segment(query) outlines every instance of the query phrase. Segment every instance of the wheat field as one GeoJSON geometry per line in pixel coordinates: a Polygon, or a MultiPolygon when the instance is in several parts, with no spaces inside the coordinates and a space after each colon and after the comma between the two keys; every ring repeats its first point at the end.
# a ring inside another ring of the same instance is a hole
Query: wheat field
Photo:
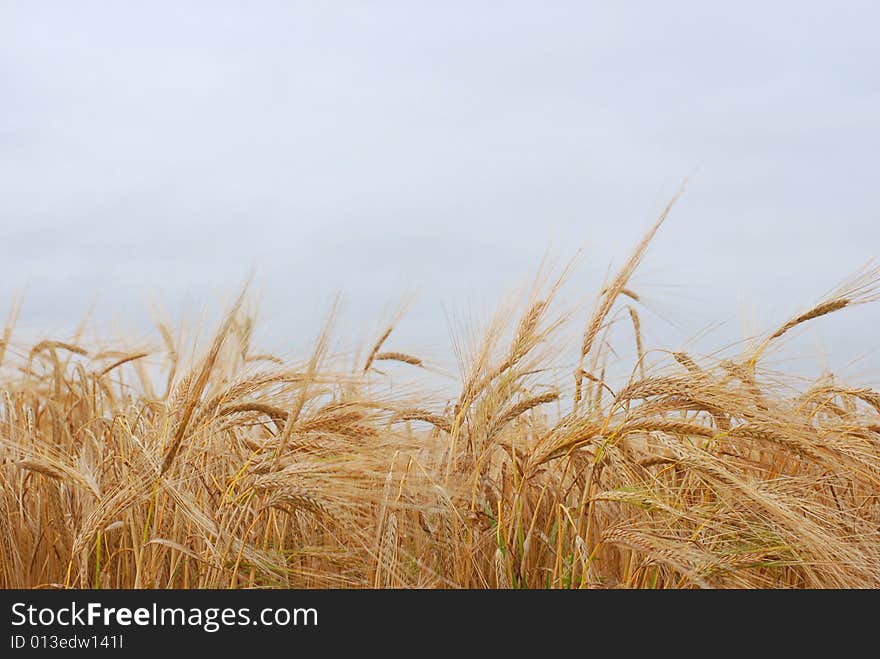
{"type": "Polygon", "coordinates": [[[587,317],[556,308],[554,297],[570,271],[540,278],[516,308],[504,306],[482,334],[459,348],[460,382],[452,398],[423,393],[432,374],[419,355],[396,351],[393,322],[358,353],[330,351],[331,321],[302,362],[261,353],[251,345],[254,321],[242,292],[204,348],[189,356],[177,329],[159,324],[156,344],[139,350],[67,340],[23,345],[16,341],[16,305],[10,312],[0,347],[0,588],[841,588],[880,587],[880,392],[823,378],[811,384],[762,368],[762,358],[793,328],[879,297],[880,271],[865,269],[824,299],[747,344],[733,360],[647,349],[642,338],[638,293],[629,282],[665,213],[603,289],[587,317]],[[629,340],[633,357],[622,383],[606,379],[613,330],[617,341],[629,340]],[[558,332],[573,325],[581,338],[575,371],[559,350],[558,332]],[[399,383],[410,373],[417,387],[399,383]]]}

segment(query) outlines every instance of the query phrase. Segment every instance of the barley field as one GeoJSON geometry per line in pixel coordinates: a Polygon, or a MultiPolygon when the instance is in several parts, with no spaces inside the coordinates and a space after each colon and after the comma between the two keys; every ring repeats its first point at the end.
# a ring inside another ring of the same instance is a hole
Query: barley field
{"type": "Polygon", "coordinates": [[[424,392],[434,373],[417,353],[401,352],[394,339],[398,316],[368,345],[338,354],[331,352],[332,318],[303,361],[286,361],[252,346],[253,322],[244,290],[201,350],[188,351],[177,328],[158,325],[155,344],[139,349],[85,342],[83,335],[26,344],[17,336],[14,304],[0,340],[0,588],[880,588],[880,393],[873,388],[851,387],[827,377],[813,383],[762,367],[762,361],[792,329],[880,296],[880,270],[862,270],[841,287],[744,346],[735,359],[716,359],[644,345],[638,295],[629,282],[665,213],[582,314],[559,308],[554,297],[570,271],[541,275],[517,307],[505,306],[481,334],[459,344],[460,383],[451,398],[424,392]],[[605,378],[614,345],[628,342],[632,356],[622,382],[605,378]],[[559,333],[569,327],[580,337],[575,369],[559,348],[559,333]]]}

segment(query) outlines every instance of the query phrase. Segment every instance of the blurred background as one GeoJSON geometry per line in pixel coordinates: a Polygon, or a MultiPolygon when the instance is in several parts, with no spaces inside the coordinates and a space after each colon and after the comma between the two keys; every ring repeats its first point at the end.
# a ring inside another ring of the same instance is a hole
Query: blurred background
{"type": "MultiPolygon", "coordinates": [[[[404,293],[415,299],[389,347],[448,361],[451,329],[486,316],[505,295],[527,285],[545,255],[564,263],[584,247],[564,300],[584,307],[576,318],[582,323],[611,263],[619,265],[686,177],[687,187],[631,285],[641,296],[647,345],[708,352],[784,322],[880,252],[880,196],[876,160],[880,148],[879,5],[871,2],[618,2],[443,2],[38,2],[3,0],[0,4],[0,315],[22,293],[25,298],[17,336],[41,337],[68,334],[87,313],[107,333],[152,338],[152,309],[160,305],[175,322],[211,321],[250,273],[261,304],[259,340],[269,350],[295,356],[308,349],[337,292],[342,292],[337,335],[345,345],[370,340],[404,293]]],[[[853,380],[878,381],[880,304],[842,312],[801,330],[788,355],[811,373],[832,367],[853,380]]]]}

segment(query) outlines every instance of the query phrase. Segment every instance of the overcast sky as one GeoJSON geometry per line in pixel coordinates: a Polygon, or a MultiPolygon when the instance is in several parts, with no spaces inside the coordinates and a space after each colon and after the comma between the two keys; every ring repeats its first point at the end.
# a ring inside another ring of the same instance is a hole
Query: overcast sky
{"type": "MultiPolygon", "coordinates": [[[[353,341],[374,330],[384,311],[408,290],[418,295],[394,347],[439,356],[447,352],[450,314],[482,313],[531,276],[547,249],[564,260],[583,244],[586,254],[571,289],[588,300],[611,261],[619,263],[687,175],[688,189],[653,245],[633,287],[646,295],[648,342],[678,348],[717,321],[708,348],[741,337],[745,326],[767,329],[809,304],[868,259],[880,255],[880,74],[880,5],[875,2],[528,2],[61,2],[1,0],[0,21],[0,314],[24,290],[23,331],[37,335],[66,331],[91,308],[100,322],[116,317],[124,327],[143,327],[152,301],[160,301],[177,317],[219,308],[252,269],[261,298],[265,340],[282,351],[306,346],[337,291],[344,293],[341,332],[353,341]]],[[[880,304],[849,311],[813,330],[807,348],[856,374],[878,367],[880,304]]]]}

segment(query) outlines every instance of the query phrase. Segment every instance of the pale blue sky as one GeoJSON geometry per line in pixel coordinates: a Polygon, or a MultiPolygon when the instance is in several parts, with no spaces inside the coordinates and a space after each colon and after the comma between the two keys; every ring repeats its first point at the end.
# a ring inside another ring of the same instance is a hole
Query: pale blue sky
{"type": "MultiPolygon", "coordinates": [[[[439,356],[447,352],[447,313],[481,313],[529,277],[548,248],[564,259],[582,244],[587,251],[571,291],[589,297],[612,259],[619,263],[685,176],[692,175],[688,190],[652,247],[634,287],[648,294],[648,307],[677,325],[646,315],[649,342],[677,348],[714,321],[726,321],[706,348],[741,337],[742,319],[754,314],[765,329],[810,303],[863,262],[880,254],[880,187],[877,182],[880,129],[879,4],[871,2],[606,3],[358,2],[59,2],[2,0],[0,18],[0,306],[7,307],[14,292],[27,290],[21,328],[35,334],[66,330],[94,304],[99,321],[117,315],[125,326],[141,327],[151,300],[162,300],[170,310],[216,308],[253,267],[262,299],[265,341],[292,352],[307,344],[336,290],[343,291],[342,335],[361,338],[353,329],[373,330],[384,309],[408,289],[418,295],[396,346],[439,356]]],[[[861,366],[876,368],[879,305],[854,310],[815,329],[805,350],[827,350],[836,366],[874,350],[861,366]]]]}

